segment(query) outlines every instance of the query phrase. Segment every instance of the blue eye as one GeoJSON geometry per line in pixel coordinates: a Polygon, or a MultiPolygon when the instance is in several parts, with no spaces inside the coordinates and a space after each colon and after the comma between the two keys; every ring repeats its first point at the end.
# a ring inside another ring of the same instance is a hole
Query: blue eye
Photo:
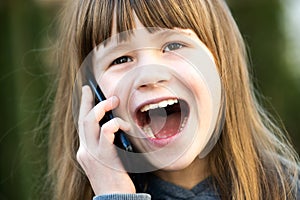
{"type": "Polygon", "coordinates": [[[120,57],[114,60],[111,64],[112,65],[117,65],[129,62],[132,62],[133,60],[131,57],[127,56],[123,56],[121,57],[120,57]]]}
{"type": "Polygon", "coordinates": [[[165,46],[163,50],[163,52],[165,52],[174,51],[182,48],[183,46],[184,48],[184,45],[180,43],[176,42],[172,42],[174,43],[170,43],[165,46]]]}

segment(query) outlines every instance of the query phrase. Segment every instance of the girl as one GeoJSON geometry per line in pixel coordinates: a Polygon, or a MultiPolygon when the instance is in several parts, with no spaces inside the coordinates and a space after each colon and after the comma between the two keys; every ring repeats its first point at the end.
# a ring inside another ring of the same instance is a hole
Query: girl
{"type": "Polygon", "coordinates": [[[298,178],[299,163],[297,155],[282,133],[272,122],[256,101],[247,68],[247,58],[243,41],[229,10],[222,0],[114,0],[106,1],[78,0],[71,3],[67,8],[62,30],[60,60],[61,64],[49,140],[49,178],[53,199],[159,199],[291,199],[300,198],[298,178]],[[80,78],[76,77],[77,72],[90,70],[93,77],[108,99],[94,105],[93,90],[87,86],[82,86],[82,94],[77,95],[76,86],[72,97],[74,82],[80,83],[81,79],[92,79],[85,74],[80,78]],[[135,152],[126,152],[115,146],[114,141],[120,134],[115,134],[119,129],[124,131],[133,147],[135,152]],[[115,118],[103,123],[104,113],[113,111],[115,118]],[[73,100],[81,96],[80,106],[73,100]],[[76,123],[73,123],[73,111],[76,123]]]}

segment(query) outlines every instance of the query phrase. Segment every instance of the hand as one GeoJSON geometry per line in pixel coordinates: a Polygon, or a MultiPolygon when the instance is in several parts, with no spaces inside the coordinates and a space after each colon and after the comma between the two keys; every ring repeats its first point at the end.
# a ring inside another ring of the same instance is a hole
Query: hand
{"type": "Polygon", "coordinates": [[[133,183],[128,174],[125,170],[117,154],[117,152],[113,143],[115,137],[114,133],[121,129],[127,132],[130,128],[130,124],[119,118],[115,118],[105,123],[100,129],[99,122],[102,119],[106,112],[115,109],[119,104],[119,99],[114,96],[106,100],[99,103],[95,106],[93,96],[91,90],[87,85],[82,88],[82,96],[78,123],[80,144],[77,154],[77,160],[85,172],[91,184],[95,194],[98,195],[116,193],[135,193],[136,191],[133,183]]]}

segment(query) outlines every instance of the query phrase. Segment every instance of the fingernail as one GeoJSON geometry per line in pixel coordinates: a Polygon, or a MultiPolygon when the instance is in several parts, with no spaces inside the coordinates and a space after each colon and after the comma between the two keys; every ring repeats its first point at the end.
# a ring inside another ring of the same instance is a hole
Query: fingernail
{"type": "Polygon", "coordinates": [[[85,85],[82,87],[82,94],[85,93],[86,93],[87,89],[88,91],[89,86],[85,85]]]}

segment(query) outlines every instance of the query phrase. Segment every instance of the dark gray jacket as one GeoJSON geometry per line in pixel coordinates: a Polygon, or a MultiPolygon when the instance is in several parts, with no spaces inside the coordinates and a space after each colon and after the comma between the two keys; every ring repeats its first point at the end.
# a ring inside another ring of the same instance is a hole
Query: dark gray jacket
{"type": "Polygon", "coordinates": [[[188,190],[178,186],[162,180],[154,176],[150,176],[152,177],[148,181],[148,185],[146,193],[129,194],[113,194],[97,196],[92,199],[95,200],[148,200],[152,199],[153,200],[168,200],[185,199],[198,200],[202,199],[209,200],[221,200],[218,194],[213,188],[212,182],[212,178],[210,177],[201,182],[194,187],[190,190],[188,190]]]}
{"type": "MultiPolygon", "coordinates": [[[[97,196],[92,199],[95,200],[180,200],[184,199],[195,200],[220,200],[221,198],[218,193],[217,189],[214,189],[212,176],[207,178],[198,184],[190,190],[188,190],[173,184],[162,180],[152,175],[148,181],[148,185],[147,189],[145,193],[129,194],[113,194],[97,196]]],[[[297,190],[297,196],[296,200],[300,200],[300,183],[298,183],[297,190]]]]}

